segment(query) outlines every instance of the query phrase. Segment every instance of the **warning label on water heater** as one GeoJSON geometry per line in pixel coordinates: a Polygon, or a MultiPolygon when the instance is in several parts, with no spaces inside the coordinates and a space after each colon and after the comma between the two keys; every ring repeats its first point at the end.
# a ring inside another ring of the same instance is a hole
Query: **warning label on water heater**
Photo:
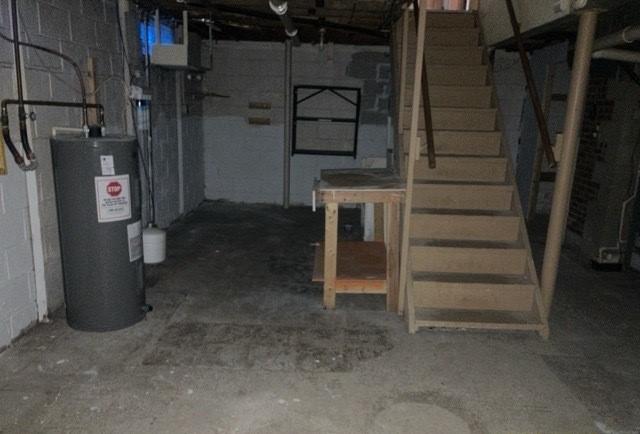
{"type": "Polygon", "coordinates": [[[98,222],[102,223],[126,220],[131,218],[131,205],[130,182],[129,175],[119,175],[117,176],[109,176],[95,177],[96,198],[98,222]]]}

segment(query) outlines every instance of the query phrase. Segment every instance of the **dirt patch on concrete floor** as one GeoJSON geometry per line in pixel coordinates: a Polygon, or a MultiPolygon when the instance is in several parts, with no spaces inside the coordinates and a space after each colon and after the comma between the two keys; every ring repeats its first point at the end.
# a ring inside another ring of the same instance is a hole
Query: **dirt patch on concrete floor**
{"type": "Polygon", "coordinates": [[[385,330],[378,327],[369,327],[365,329],[301,327],[274,325],[217,324],[208,323],[181,322],[170,325],[152,350],[144,359],[143,364],[150,365],[223,367],[237,369],[254,369],[323,372],[347,372],[353,370],[357,363],[378,357],[394,348],[385,330]]]}

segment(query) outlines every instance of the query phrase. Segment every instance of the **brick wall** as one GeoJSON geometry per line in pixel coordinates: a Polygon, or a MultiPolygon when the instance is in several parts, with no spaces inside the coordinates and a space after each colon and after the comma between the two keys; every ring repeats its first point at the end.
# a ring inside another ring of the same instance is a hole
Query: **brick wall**
{"type": "MultiPolygon", "coordinates": [[[[204,103],[205,163],[206,197],[210,199],[224,199],[243,202],[280,203],[282,199],[283,169],[284,45],[280,43],[234,42],[220,42],[214,46],[214,68],[205,77],[204,90],[230,96],[230,98],[206,98],[204,103]],[[270,118],[271,125],[250,125],[247,120],[251,116],[270,118]],[[271,103],[271,109],[265,110],[248,109],[251,101],[271,103]]],[[[299,204],[310,204],[314,177],[318,178],[323,168],[360,167],[362,157],[385,157],[388,131],[387,125],[389,90],[389,60],[387,47],[362,47],[328,44],[322,53],[317,46],[305,45],[293,48],[293,85],[324,85],[360,87],[363,93],[358,146],[358,158],[314,155],[294,155],[291,160],[291,202],[299,204]]],[[[327,137],[318,136],[319,141],[327,137]]],[[[320,110],[327,107],[315,107],[320,110]]]]}

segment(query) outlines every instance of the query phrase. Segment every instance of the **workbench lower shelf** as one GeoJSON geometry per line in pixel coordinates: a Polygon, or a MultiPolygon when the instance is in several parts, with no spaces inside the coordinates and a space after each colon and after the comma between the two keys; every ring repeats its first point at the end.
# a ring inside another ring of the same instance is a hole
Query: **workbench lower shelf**
{"type": "MultiPolygon", "coordinates": [[[[337,251],[336,293],[367,294],[387,294],[387,269],[386,248],[384,242],[344,241],[339,241],[337,251]]],[[[316,247],[313,277],[313,282],[324,282],[324,243],[322,242],[316,247]]]]}

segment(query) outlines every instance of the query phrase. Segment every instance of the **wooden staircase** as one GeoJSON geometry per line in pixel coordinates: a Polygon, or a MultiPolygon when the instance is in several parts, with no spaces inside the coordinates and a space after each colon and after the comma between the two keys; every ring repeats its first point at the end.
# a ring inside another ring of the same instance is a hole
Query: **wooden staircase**
{"type": "Polygon", "coordinates": [[[430,169],[426,157],[423,102],[420,97],[417,130],[412,131],[414,76],[422,70],[416,68],[417,46],[413,11],[405,11],[393,31],[393,50],[395,82],[398,168],[408,182],[407,196],[411,202],[404,209],[410,215],[403,247],[406,251],[403,267],[405,296],[402,307],[411,333],[422,327],[468,328],[537,331],[545,336],[548,329],[543,313],[539,285],[509,157],[503,138],[491,74],[476,14],[429,12],[426,16],[424,51],[431,105],[434,144],[436,152],[436,168],[430,169]],[[409,165],[412,142],[420,147],[412,152],[417,161],[409,165]]]}

